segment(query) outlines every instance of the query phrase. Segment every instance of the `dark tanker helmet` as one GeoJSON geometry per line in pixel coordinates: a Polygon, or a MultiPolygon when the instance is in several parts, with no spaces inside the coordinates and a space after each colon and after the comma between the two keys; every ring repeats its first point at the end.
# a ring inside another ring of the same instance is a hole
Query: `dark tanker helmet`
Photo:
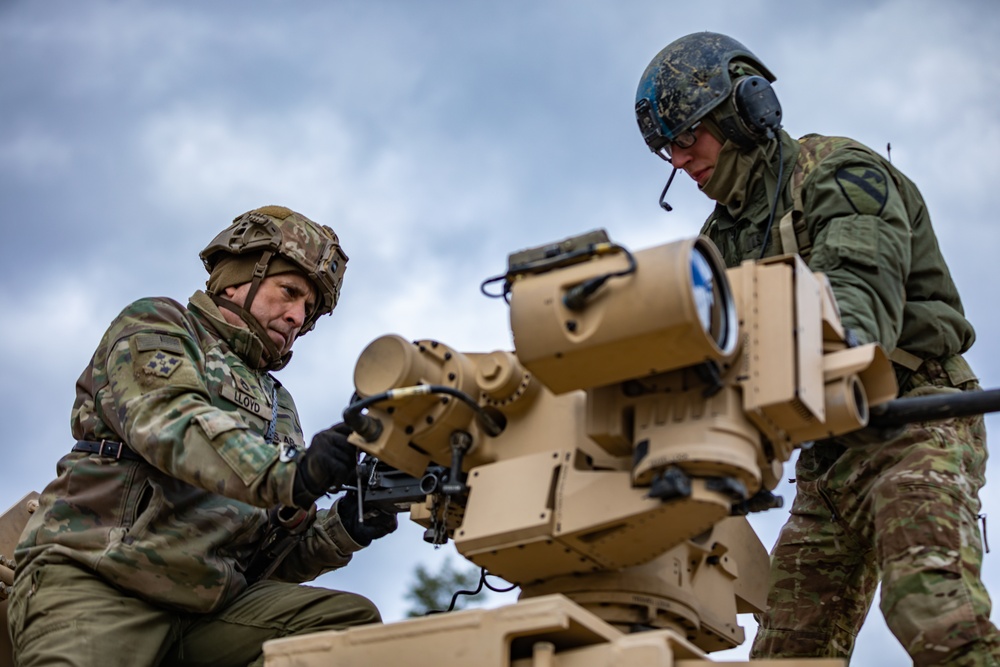
{"type": "Polygon", "coordinates": [[[728,36],[710,32],[699,32],[682,37],[669,44],[652,59],[641,77],[636,96],[636,116],[643,138],[651,150],[666,158],[665,149],[680,136],[691,129],[707,115],[731,99],[734,87],[734,78],[730,67],[736,61],[745,64],[751,73],[760,75],[753,78],[768,87],[776,78],[751,51],[738,41],[728,36]]]}
{"type": "Polygon", "coordinates": [[[266,206],[245,213],[235,218],[232,224],[213,239],[199,255],[210,275],[220,260],[229,255],[260,254],[261,258],[254,268],[253,279],[259,283],[267,273],[269,263],[275,255],[293,264],[313,283],[317,291],[317,305],[308,316],[300,331],[300,336],[312,329],[319,317],[331,313],[337,303],[348,258],[341,248],[337,235],[330,227],[319,224],[302,215],[282,206],[266,206]]]}

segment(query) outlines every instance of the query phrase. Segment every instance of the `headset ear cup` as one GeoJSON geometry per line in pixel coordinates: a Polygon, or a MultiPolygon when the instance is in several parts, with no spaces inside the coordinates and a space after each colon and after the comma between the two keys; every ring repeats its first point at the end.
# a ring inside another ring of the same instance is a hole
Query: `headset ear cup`
{"type": "Polygon", "coordinates": [[[773,137],[781,125],[782,112],[780,103],[770,83],[763,77],[757,75],[744,77],[737,81],[734,87],[733,97],[738,118],[748,134],[756,140],[773,137]]]}

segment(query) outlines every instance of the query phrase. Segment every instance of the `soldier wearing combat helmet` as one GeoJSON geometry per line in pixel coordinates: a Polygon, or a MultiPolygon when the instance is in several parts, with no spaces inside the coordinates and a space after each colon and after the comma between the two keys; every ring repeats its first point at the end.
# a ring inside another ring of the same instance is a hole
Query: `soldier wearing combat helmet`
{"type": "Polygon", "coordinates": [[[56,479],[47,486],[16,550],[18,566],[9,608],[9,622],[18,665],[51,664],[72,655],[77,665],[150,665],[188,661],[216,665],[262,665],[262,643],[268,639],[380,621],[371,601],[355,594],[296,585],[349,562],[353,553],[395,529],[396,517],[385,513],[359,520],[356,496],[346,495],[328,510],[317,510],[314,502],[328,490],[345,484],[355,468],[356,449],[346,441],[350,431],[339,424],[315,435],[307,449],[292,397],[270,373],[287,365],[294,341],[336,306],[347,261],[334,232],[285,207],[269,206],[240,215],[201,252],[209,275],[207,291],[197,291],[186,306],[165,297],[132,302],[111,324],[78,382],[71,423],[75,446],[58,462],[56,479]]]}
{"type": "MultiPolygon", "coordinates": [[[[673,166],[667,188],[677,171],[685,171],[716,205],[701,231],[717,244],[728,265],[783,253],[799,253],[812,269],[829,277],[845,325],[858,342],[878,342],[892,355],[902,396],[979,390],[977,379],[962,357],[976,338],[939,247],[922,197],[912,181],[872,150],[848,138],[807,135],[796,141],[782,129],[781,107],[772,87],[775,77],[748,48],[728,36],[706,32],[687,35],[667,45],[651,62],[641,77],[634,108],[646,146],[673,166]]],[[[982,416],[908,425],[901,433],[845,437],[818,442],[798,455],[795,504],[772,552],[768,611],[762,615],[750,657],[849,657],[879,582],[882,586],[880,607],[889,627],[917,664],[1000,665],[1000,637],[989,619],[991,602],[981,580],[982,543],[977,521],[986,460],[985,429],[982,416]]]]}

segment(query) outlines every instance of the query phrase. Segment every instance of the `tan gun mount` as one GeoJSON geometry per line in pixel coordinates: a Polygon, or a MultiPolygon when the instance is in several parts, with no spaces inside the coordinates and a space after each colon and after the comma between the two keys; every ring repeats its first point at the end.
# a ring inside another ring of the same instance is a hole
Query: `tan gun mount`
{"type": "Polygon", "coordinates": [[[897,388],[890,364],[878,346],[848,347],[828,284],[793,255],[725,270],[715,247],[705,238],[681,241],[630,254],[593,233],[511,256],[507,276],[515,352],[464,353],[436,340],[411,343],[393,334],[373,341],[357,361],[354,380],[359,397],[381,399],[368,405],[365,418],[380,425],[376,437],[356,444],[385,463],[419,478],[431,463],[450,467],[463,478],[463,493],[446,499],[434,495],[411,508],[411,518],[440,534],[449,534],[464,557],[522,588],[522,599],[560,594],[622,631],[643,628],[671,630],[705,652],[731,647],[745,640],[735,614],[761,610],[765,597],[767,553],[743,518],[731,515],[777,485],[782,466],[797,444],[865,427],[869,405],[893,399],[897,388]],[[453,395],[430,391],[446,387],[453,395]]]}
{"type": "MultiPolygon", "coordinates": [[[[745,638],[735,614],[761,610],[766,599],[767,553],[742,515],[748,508],[769,506],[784,463],[797,445],[865,427],[869,406],[894,398],[897,391],[891,365],[878,345],[849,347],[826,278],[810,272],[796,255],[726,269],[716,248],[704,236],[629,253],[598,231],[511,255],[504,278],[515,350],[467,354],[436,340],[409,342],[393,334],[376,339],[359,356],[354,384],[366,413],[354,409],[355,443],[385,464],[418,478],[432,465],[451,467],[452,494],[433,493],[410,507],[412,518],[437,536],[448,535],[466,558],[521,588],[521,601],[562,599],[578,618],[599,619],[615,631],[594,644],[616,643],[634,629],[667,632],[682,658],[739,645],[745,638]]],[[[351,664],[351,639],[369,633],[399,640],[398,654],[423,654],[430,648],[422,630],[397,624],[381,629],[357,629],[318,639],[341,664],[351,664]]],[[[270,646],[268,665],[284,665],[296,652],[295,639],[270,646]]],[[[463,664],[521,664],[515,639],[500,662],[467,654],[463,664]]],[[[524,664],[629,664],[570,660],[569,653],[557,652],[550,662],[524,664]]],[[[447,664],[449,652],[433,652],[417,664],[447,664]]],[[[448,621],[423,619],[420,628],[450,627],[448,621]]]]}

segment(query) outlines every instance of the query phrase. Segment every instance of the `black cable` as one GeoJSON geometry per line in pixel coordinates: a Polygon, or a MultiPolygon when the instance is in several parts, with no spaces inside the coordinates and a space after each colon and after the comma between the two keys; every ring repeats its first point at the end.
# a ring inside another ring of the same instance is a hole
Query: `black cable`
{"type": "Polygon", "coordinates": [[[453,611],[460,595],[475,596],[481,592],[485,584],[485,568],[481,568],[480,578],[477,586],[474,591],[462,590],[456,591],[453,595],[449,606],[446,611],[449,612],[453,611]]]}
{"type": "Polygon", "coordinates": [[[589,244],[570,253],[562,253],[509,267],[507,272],[487,279],[482,282],[480,288],[482,293],[491,298],[504,298],[508,304],[513,278],[518,275],[540,273],[557,268],[562,265],[571,264],[582,258],[586,258],[594,255],[596,251],[595,244],[589,244]],[[499,281],[504,281],[503,293],[494,293],[486,291],[486,286],[499,281]]]}
{"type": "Polygon", "coordinates": [[[764,235],[761,253],[758,259],[763,259],[767,249],[770,234],[773,222],[775,216],[778,199],[782,188],[783,170],[783,156],[782,143],[780,134],[776,134],[778,142],[778,175],[775,193],[773,198],[768,220],[764,235]]]}
{"type": "Polygon", "coordinates": [[[629,263],[626,269],[609,273],[597,277],[591,278],[569,288],[563,298],[564,305],[569,309],[576,312],[582,311],[586,305],[587,299],[610,278],[621,277],[634,273],[637,269],[637,264],[631,252],[625,247],[615,244],[611,248],[625,253],[629,263]]]}
{"type": "Polygon", "coordinates": [[[480,286],[481,293],[490,298],[504,298],[509,305],[510,284],[508,278],[508,274],[502,274],[487,279],[482,282],[480,286]],[[504,281],[503,291],[499,293],[490,292],[485,288],[489,285],[500,281],[504,281]]]}
{"type": "Polygon", "coordinates": [[[368,442],[376,441],[382,432],[381,421],[362,413],[363,410],[379,402],[413,396],[431,394],[447,394],[460,399],[472,409],[487,435],[494,437],[502,433],[502,428],[477,402],[474,398],[458,389],[442,385],[429,385],[423,384],[388,390],[353,403],[346,408],[343,413],[344,423],[368,442]]]}
{"type": "Polygon", "coordinates": [[[516,584],[511,584],[505,588],[497,588],[490,584],[485,578],[487,576],[497,576],[489,574],[484,568],[482,569],[483,575],[483,582],[486,587],[490,590],[494,592],[503,593],[511,591],[519,586],[516,584]]]}
{"type": "Polygon", "coordinates": [[[459,597],[463,595],[474,596],[482,592],[484,586],[489,590],[500,593],[508,592],[518,587],[515,583],[506,588],[496,588],[487,582],[486,578],[489,574],[484,566],[480,572],[480,576],[478,584],[475,590],[460,590],[455,592],[452,597],[449,606],[446,610],[430,610],[426,612],[426,615],[451,612],[454,611],[459,597]]]}
{"type": "MultiPolygon", "coordinates": [[[[625,252],[629,259],[629,267],[618,273],[605,275],[600,279],[595,278],[580,284],[585,285],[591,281],[601,281],[588,290],[583,299],[599,287],[607,278],[619,276],[634,272],[636,267],[635,261],[630,252],[619,244],[608,243],[592,244],[587,245],[572,252],[559,254],[520,264],[510,267],[506,273],[485,279],[480,286],[481,293],[490,298],[504,298],[509,305],[513,278],[518,275],[542,273],[563,266],[576,263],[580,260],[584,259],[613,250],[625,252]],[[496,293],[486,290],[487,286],[500,281],[504,281],[502,292],[496,293]]],[[[582,292],[584,288],[578,286],[582,292]]],[[[570,307],[575,310],[581,309],[570,307]]]]}

